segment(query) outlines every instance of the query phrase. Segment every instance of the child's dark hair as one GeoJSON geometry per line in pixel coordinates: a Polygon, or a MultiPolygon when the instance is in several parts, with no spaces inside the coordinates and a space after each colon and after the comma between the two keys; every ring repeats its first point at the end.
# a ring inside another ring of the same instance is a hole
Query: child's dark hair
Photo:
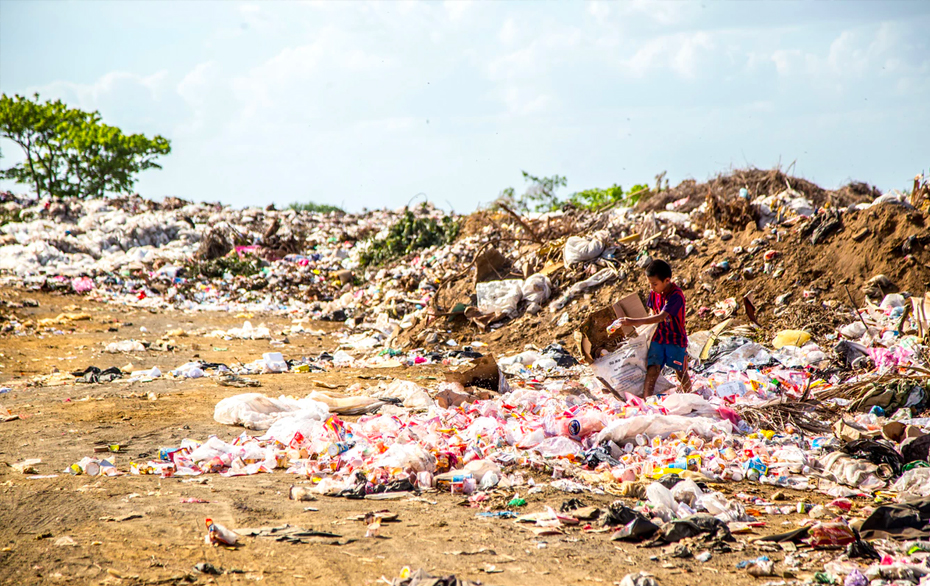
{"type": "Polygon", "coordinates": [[[665,261],[660,259],[654,259],[646,267],[645,272],[648,277],[656,277],[662,280],[670,279],[672,276],[671,266],[665,261]]]}

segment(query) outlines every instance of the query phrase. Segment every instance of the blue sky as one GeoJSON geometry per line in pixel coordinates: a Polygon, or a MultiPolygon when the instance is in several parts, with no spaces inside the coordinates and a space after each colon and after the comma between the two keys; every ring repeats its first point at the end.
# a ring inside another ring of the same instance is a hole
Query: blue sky
{"type": "MultiPolygon", "coordinates": [[[[174,196],[244,205],[314,200],[356,209],[401,206],[421,191],[440,206],[466,212],[493,199],[504,186],[522,187],[521,171],[568,176],[568,191],[652,181],[664,169],[673,184],[690,177],[701,180],[732,167],[795,164],[793,172],[831,188],[857,178],[887,189],[908,187],[913,176],[930,166],[925,130],[930,127],[930,2],[678,2],[249,2],[141,2],[0,0],[0,90],[7,94],[36,92],[85,109],[98,109],[106,121],[127,131],[162,134],[172,140],[173,153],[162,160],[164,170],[142,173],[136,189],[146,197],[174,196]]],[[[3,142],[4,168],[21,159],[17,146],[3,142]]]]}

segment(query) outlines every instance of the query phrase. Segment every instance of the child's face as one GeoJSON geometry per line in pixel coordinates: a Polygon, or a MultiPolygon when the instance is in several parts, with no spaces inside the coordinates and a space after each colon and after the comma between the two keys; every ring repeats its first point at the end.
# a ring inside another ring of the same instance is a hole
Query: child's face
{"type": "Polygon", "coordinates": [[[655,276],[647,276],[650,286],[651,290],[658,294],[662,294],[670,282],[670,279],[661,279],[655,276]]]}

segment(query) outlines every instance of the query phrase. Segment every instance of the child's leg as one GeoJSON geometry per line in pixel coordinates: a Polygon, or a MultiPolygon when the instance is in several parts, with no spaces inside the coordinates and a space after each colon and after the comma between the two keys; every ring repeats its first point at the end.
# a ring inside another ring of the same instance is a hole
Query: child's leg
{"type": "Polygon", "coordinates": [[[676,371],[676,375],[682,387],[682,392],[691,392],[692,386],[688,370],[688,362],[689,358],[687,354],[686,354],[683,360],[683,365],[681,371],[676,371]]]}
{"type": "Polygon", "coordinates": [[[655,390],[655,386],[660,373],[660,367],[656,365],[652,365],[647,367],[644,384],[643,399],[645,399],[653,395],[655,390]]]}
{"type": "Polygon", "coordinates": [[[665,361],[664,347],[656,342],[651,342],[647,351],[647,368],[644,382],[643,399],[646,399],[654,394],[655,388],[662,366],[665,361]]]}

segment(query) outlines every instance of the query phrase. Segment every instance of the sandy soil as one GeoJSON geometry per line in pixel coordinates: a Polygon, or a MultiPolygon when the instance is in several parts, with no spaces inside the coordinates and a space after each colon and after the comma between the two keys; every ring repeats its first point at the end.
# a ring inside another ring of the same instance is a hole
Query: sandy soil
{"type": "MultiPolygon", "coordinates": [[[[777,561],[776,570],[783,573],[784,550],[763,550],[747,542],[753,534],[740,534],[730,553],[715,553],[708,563],[672,557],[668,550],[610,541],[610,532],[587,532],[578,527],[566,528],[564,535],[539,537],[511,520],[482,518],[459,496],[434,492],[388,501],[350,500],[323,497],[314,503],[287,500],[287,491],[298,479],[282,472],[233,479],[210,475],[187,480],[128,475],[112,479],[64,474],[66,467],[93,452],[93,445],[104,443],[128,446],[115,457],[118,468],[128,471],[130,460],[145,460],[186,437],[203,440],[213,433],[227,441],[243,431],[213,422],[213,407],[219,399],[242,392],[207,379],[126,384],[31,386],[26,383],[57,368],[63,372],[82,370],[89,365],[171,369],[195,357],[216,362],[249,361],[272,349],[267,341],[225,341],[194,336],[176,338],[177,350],[119,355],[102,353],[105,344],[118,339],[156,339],[169,330],[226,327],[242,324],[244,316],[150,312],[93,303],[78,297],[6,291],[0,313],[35,319],[53,317],[64,311],[87,311],[93,319],[60,327],[68,333],[0,337],[0,385],[13,389],[0,396],[0,404],[21,418],[0,424],[0,463],[12,464],[28,458],[42,458],[38,474],[57,477],[33,479],[0,464],[0,584],[373,584],[396,578],[405,566],[496,584],[613,584],[633,571],[653,572],[662,584],[763,583],[735,567],[737,562],[764,554],[777,561]],[[309,538],[310,543],[293,544],[249,536],[238,549],[215,547],[203,543],[206,516],[232,528],[292,524],[340,536],[309,538]],[[400,515],[397,523],[383,524],[379,538],[365,538],[365,524],[349,518],[385,509],[400,515]],[[207,562],[227,572],[216,577],[193,571],[199,562],[207,562]],[[36,299],[39,308],[16,307],[23,298],[36,299]],[[186,496],[208,500],[205,504],[181,504],[186,496]]],[[[344,386],[378,375],[410,379],[426,384],[443,372],[439,366],[404,369],[268,375],[259,377],[267,394],[301,394],[314,388],[314,380],[344,386]]],[[[615,496],[567,495],[546,486],[542,493],[525,496],[529,504],[518,512],[535,512],[577,496],[587,505],[607,506],[615,496]]],[[[336,349],[331,337],[291,336],[289,345],[277,349],[292,358],[336,349]]],[[[795,575],[809,576],[837,553],[808,551],[795,575]]],[[[753,535],[792,529],[799,516],[760,516],[768,524],[753,535]]],[[[772,490],[760,485],[732,484],[719,487],[726,494],[770,495],[772,490]]],[[[802,499],[825,503],[824,496],[786,491],[789,504],[802,499]]],[[[486,509],[502,509],[513,493],[494,494],[486,509]]],[[[286,318],[251,316],[253,324],[289,325],[286,318]]],[[[333,331],[335,324],[323,323],[311,326],[333,331]]]]}

